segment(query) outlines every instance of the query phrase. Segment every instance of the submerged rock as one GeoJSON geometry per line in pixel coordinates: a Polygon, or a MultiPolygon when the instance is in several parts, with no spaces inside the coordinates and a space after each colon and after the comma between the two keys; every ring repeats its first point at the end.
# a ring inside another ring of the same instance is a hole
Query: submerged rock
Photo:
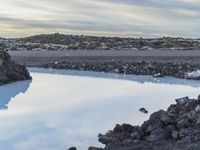
{"type": "MultiPolygon", "coordinates": [[[[200,107],[200,99],[190,99],[187,97],[183,97],[185,98],[176,99],[177,104],[171,105],[166,111],[160,110],[152,114],[149,119],[142,124],[141,127],[137,126],[133,126],[128,124],[118,125],[111,131],[107,132],[104,136],[102,133],[98,140],[105,145],[105,148],[100,149],[107,150],[160,150],[158,149],[167,150],[199,150],[200,144],[200,115],[199,111],[200,107]]],[[[98,150],[98,148],[93,149],[98,150]]]]}
{"type": "Polygon", "coordinates": [[[144,108],[140,108],[139,111],[143,113],[148,114],[148,111],[144,108]]]}
{"type": "Polygon", "coordinates": [[[27,80],[31,79],[30,75],[25,66],[24,65],[20,65],[16,64],[13,60],[12,62],[10,55],[6,52],[2,50],[0,50],[0,85],[1,85],[17,81],[26,80],[27,80]]]}

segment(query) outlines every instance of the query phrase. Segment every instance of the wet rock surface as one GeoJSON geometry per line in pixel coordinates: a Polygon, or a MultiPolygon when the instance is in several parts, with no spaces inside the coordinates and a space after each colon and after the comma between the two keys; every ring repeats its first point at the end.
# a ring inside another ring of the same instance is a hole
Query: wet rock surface
{"type": "Polygon", "coordinates": [[[26,80],[27,80],[31,79],[30,75],[25,66],[16,64],[13,60],[12,62],[10,55],[6,52],[2,50],[0,50],[0,85],[1,85],[17,81],[26,80]]]}
{"type": "Polygon", "coordinates": [[[136,62],[120,61],[100,62],[90,61],[92,62],[68,62],[62,61],[64,62],[49,63],[41,66],[41,67],[50,68],[60,69],[75,70],[90,71],[105,72],[116,73],[125,74],[146,75],[151,75],[156,78],[160,77],[169,76],[181,78],[192,79],[199,80],[200,78],[192,77],[188,77],[186,73],[194,71],[196,70],[200,70],[200,65],[199,63],[195,63],[175,62],[156,62],[142,61],[136,62]]]}
{"type": "MultiPolygon", "coordinates": [[[[160,110],[154,113],[150,116],[149,120],[145,121],[141,126],[133,126],[128,124],[116,125],[114,129],[110,131],[105,134],[99,134],[99,142],[105,144],[105,148],[88,148],[94,150],[101,150],[99,149],[108,150],[167,150],[199,150],[200,144],[200,112],[199,114],[200,100],[198,99],[192,99],[186,98],[188,99],[184,103],[180,103],[176,100],[177,104],[172,104],[166,111],[160,110]]],[[[185,99],[184,97],[179,99],[185,99]]]]}

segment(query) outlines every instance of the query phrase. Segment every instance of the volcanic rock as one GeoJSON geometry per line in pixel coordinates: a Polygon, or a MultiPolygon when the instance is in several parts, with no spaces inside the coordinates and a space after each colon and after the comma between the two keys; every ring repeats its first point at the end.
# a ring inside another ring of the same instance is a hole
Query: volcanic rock
{"type": "Polygon", "coordinates": [[[13,61],[12,61],[10,56],[6,51],[0,50],[0,85],[1,85],[13,82],[25,80],[30,80],[31,78],[29,73],[24,65],[19,65],[17,64],[13,61]]]}
{"type": "MultiPolygon", "coordinates": [[[[111,131],[110,131],[104,135],[102,133],[98,140],[101,142],[102,138],[108,140],[101,143],[105,144],[105,148],[100,148],[103,150],[161,150],[159,149],[166,150],[199,150],[200,144],[200,121],[199,104],[200,103],[199,99],[190,99],[187,97],[184,98],[176,99],[177,103],[170,106],[166,111],[160,110],[152,114],[149,119],[142,124],[141,127],[137,126],[133,126],[128,124],[118,125],[111,131]]],[[[93,150],[99,150],[98,149],[93,150]]]]}

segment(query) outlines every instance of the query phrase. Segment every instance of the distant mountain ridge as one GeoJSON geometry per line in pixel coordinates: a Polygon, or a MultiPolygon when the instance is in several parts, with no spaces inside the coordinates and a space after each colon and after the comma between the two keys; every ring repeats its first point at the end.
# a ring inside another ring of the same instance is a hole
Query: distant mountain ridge
{"type": "Polygon", "coordinates": [[[9,50],[31,50],[35,51],[40,50],[138,50],[144,50],[161,49],[165,50],[167,49],[172,50],[170,49],[185,50],[200,50],[200,39],[180,38],[172,38],[168,37],[158,38],[147,39],[141,38],[134,38],[112,37],[100,37],[94,36],[72,35],[67,35],[56,33],[54,34],[44,34],[32,36],[24,38],[9,39],[1,38],[0,39],[0,48],[3,48],[9,50]]]}

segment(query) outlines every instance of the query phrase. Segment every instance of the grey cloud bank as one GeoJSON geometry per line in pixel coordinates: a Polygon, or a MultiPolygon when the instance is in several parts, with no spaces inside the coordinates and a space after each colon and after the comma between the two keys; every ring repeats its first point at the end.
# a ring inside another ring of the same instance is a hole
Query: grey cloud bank
{"type": "Polygon", "coordinates": [[[198,29],[200,23],[200,1],[196,0],[171,0],[167,1],[149,0],[71,0],[59,0],[55,1],[51,0],[36,0],[32,1],[20,0],[8,0],[6,1],[0,0],[0,36],[7,37],[20,37],[44,33],[52,33],[56,32],[72,34],[83,34],[96,35],[117,36],[152,37],[173,36],[198,38],[200,33],[198,29]]]}

